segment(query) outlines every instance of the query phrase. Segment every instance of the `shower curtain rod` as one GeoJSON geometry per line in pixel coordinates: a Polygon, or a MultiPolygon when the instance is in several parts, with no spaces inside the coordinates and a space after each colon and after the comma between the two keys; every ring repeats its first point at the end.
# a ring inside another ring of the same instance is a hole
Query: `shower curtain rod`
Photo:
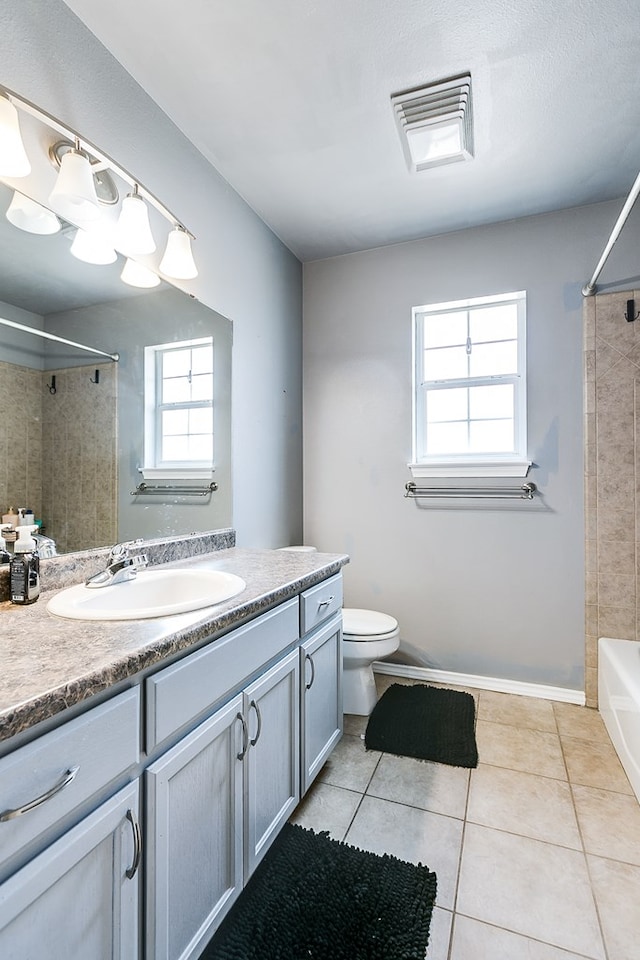
{"type": "Polygon", "coordinates": [[[634,183],[623,207],[614,226],[606,246],[590,280],[582,287],[582,293],[584,297],[593,296],[597,289],[596,282],[613,247],[621,231],[640,192],[640,172],[634,183]]]}
{"type": "Polygon", "coordinates": [[[95,354],[106,357],[115,362],[119,361],[120,357],[118,353],[111,354],[59,336],[10,320],[0,317],[0,324],[50,340],[70,346],[95,354]]]}

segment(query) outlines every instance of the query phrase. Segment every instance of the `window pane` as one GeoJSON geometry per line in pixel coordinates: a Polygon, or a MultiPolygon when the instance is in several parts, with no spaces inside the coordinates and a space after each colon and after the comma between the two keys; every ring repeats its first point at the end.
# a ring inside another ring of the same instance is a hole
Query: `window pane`
{"type": "Polygon", "coordinates": [[[162,449],[162,459],[165,461],[184,461],[190,459],[189,454],[189,438],[185,436],[167,437],[163,438],[162,449]]]}
{"type": "Polygon", "coordinates": [[[424,346],[428,348],[458,344],[465,344],[467,337],[467,315],[465,311],[455,313],[424,315],[424,346]]]}
{"type": "Polygon", "coordinates": [[[470,360],[470,376],[475,377],[517,373],[517,341],[504,342],[488,344],[473,344],[470,360]]]}
{"type": "Polygon", "coordinates": [[[470,451],[478,453],[501,453],[514,452],[514,437],[513,420],[489,420],[470,422],[470,451]]]}
{"type": "Polygon", "coordinates": [[[465,346],[446,348],[424,351],[424,380],[428,381],[464,378],[468,377],[468,359],[465,346]]]}
{"type": "Polygon", "coordinates": [[[163,381],[162,386],[162,398],[161,402],[164,404],[186,402],[190,401],[191,397],[191,388],[187,376],[183,378],[175,378],[163,381]]]}
{"type": "Polygon", "coordinates": [[[190,361],[191,349],[168,351],[163,354],[163,370],[162,372],[163,378],[182,376],[187,376],[190,368],[190,361]]]}
{"type": "Polygon", "coordinates": [[[210,344],[192,349],[192,362],[191,367],[193,374],[208,373],[212,372],[213,366],[213,353],[210,344]]]}
{"type": "Polygon", "coordinates": [[[187,410],[180,410],[178,411],[163,411],[162,416],[162,428],[163,436],[185,434],[189,432],[189,415],[187,410]]]}
{"type": "Polygon", "coordinates": [[[499,384],[501,385],[473,387],[469,389],[470,399],[470,417],[475,420],[513,417],[514,408],[514,389],[513,384],[499,384]]]}
{"type": "Polygon", "coordinates": [[[458,423],[427,424],[427,449],[429,454],[445,454],[466,453],[468,449],[467,432],[467,422],[458,423]]]}
{"type": "Polygon", "coordinates": [[[212,462],[213,458],[213,443],[211,435],[207,436],[193,436],[189,438],[189,452],[188,459],[195,461],[205,461],[212,462]]]}
{"type": "Polygon", "coordinates": [[[465,388],[430,390],[426,396],[426,418],[429,423],[456,420],[466,420],[468,416],[468,395],[469,391],[465,388]]]}
{"type": "Polygon", "coordinates": [[[190,411],[189,418],[189,432],[192,434],[212,434],[212,408],[207,408],[197,408],[190,411]]]}
{"type": "Polygon", "coordinates": [[[517,339],[517,304],[504,304],[473,310],[470,314],[470,336],[474,343],[492,340],[517,339]]]}
{"type": "Polygon", "coordinates": [[[193,377],[191,387],[191,396],[192,400],[197,401],[212,400],[213,380],[212,374],[208,374],[201,374],[193,377]]]}

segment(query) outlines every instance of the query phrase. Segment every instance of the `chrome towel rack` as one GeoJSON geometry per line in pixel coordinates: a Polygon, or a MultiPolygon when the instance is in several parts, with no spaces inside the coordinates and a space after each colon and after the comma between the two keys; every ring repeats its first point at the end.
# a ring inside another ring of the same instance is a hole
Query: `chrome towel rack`
{"type": "Polygon", "coordinates": [[[419,486],[411,480],[405,486],[404,498],[417,499],[428,498],[443,499],[515,499],[532,500],[537,490],[536,483],[527,482],[518,486],[509,487],[469,486],[419,486]]]}
{"type": "Polygon", "coordinates": [[[214,480],[203,486],[180,484],[149,484],[143,481],[136,486],[135,490],[131,491],[131,496],[148,495],[168,495],[201,496],[207,496],[218,490],[218,485],[214,480]]]}

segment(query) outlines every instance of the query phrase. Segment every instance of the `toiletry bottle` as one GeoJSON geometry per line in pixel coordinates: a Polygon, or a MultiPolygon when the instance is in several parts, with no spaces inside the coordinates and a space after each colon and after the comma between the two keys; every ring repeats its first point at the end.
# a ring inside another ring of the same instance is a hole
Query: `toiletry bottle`
{"type": "Polygon", "coordinates": [[[7,513],[2,516],[2,524],[10,524],[15,528],[18,524],[18,515],[14,508],[10,506],[7,513]]]}
{"type": "Polygon", "coordinates": [[[39,559],[35,541],[31,535],[36,526],[21,526],[18,530],[18,538],[14,547],[14,554],[10,563],[10,601],[17,604],[29,604],[37,601],[40,591],[39,566],[39,559]]]}

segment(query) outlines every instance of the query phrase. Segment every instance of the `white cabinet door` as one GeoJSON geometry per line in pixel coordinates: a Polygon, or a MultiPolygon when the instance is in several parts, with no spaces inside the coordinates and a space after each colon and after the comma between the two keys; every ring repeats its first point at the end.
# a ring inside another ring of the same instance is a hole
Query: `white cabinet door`
{"type": "Polygon", "coordinates": [[[342,694],[342,620],[340,615],[333,618],[312,634],[301,644],[302,751],[301,773],[302,777],[301,792],[305,794],[332,750],[341,737],[343,729],[342,694]]]}
{"type": "Polygon", "coordinates": [[[239,694],[147,769],[148,825],[146,872],[147,904],[147,960],[183,960],[198,957],[220,922],[242,889],[242,754],[243,738],[242,695],[239,694]]]}
{"type": "Polygon", "coordinates": [[[137,781],[120,791],[0,886],[0,957],[4,960],[134,960],[139,956],[139,873],[137,869],[140,857],[138,818],[139,791],[137,781]]]}
{"type": "Polygon", "coordinates": [[[245,883],[251,875],[281,828],[299,801],[299,652],[296,648],[245,690],[244,699],[249,738],[245,760],[245,832],[246,842],[244,863],[245,883]]]}

